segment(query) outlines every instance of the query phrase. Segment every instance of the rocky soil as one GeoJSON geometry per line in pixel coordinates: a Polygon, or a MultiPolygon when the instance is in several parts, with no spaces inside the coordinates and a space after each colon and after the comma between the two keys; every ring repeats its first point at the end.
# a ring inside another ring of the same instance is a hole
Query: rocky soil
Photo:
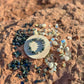
{"type": "MultiPolygon", "coordinates": [[[[67,64],[67,67],[65,68],[60,68],[57,72],[52,75],[49,75],[49,77],[44,79],[46,79],[46,81],[39,84],[84,84],[84,4],[83,0],[80,1],[76,0],[64,0],[64,2],[61,0],[24,0],[24,2],[19,0],[13,0],[9,1],[5,0],[1,0],[0,7],[0,84],[20,84],[21,79],[17,79],[19,78],[15,77],[16,75],[19,71],[9,71],[11,70],[7,69],[7,65],[13,60],[16,59],[12,56],[12,52],[14,52],[14,50],[11,44],[16,30],[20,29],[24,29],[22,26],[26,23],[32,23],[33,21],[33,24],[31,28],[33,28],[36,23],[40,24],[44,23],[48,25],[50,24],[55,25],[57,22],[59,25],[59,31],[65,36],[61,36],[63,39],[63,37],[68,35],[68,34],[72,36],[72,40],[70,46],[71,46],[72,58],[67,64]]],[[[33,81],[36,79],[40,79],[40,76],[34,72],[32,71],[31,71],[29,76],[28,77],[29,81],[26,83],[24,84],[33,84],[33,81]]],[[[34,63],[35,64],[42,65],[43,59],[37,60],[33,60],[29,58],[28,59],[34,63]]],[[[23,50],[23,46],[19,47],[21,48],[17,48],[22,52],[22,57],[20,58],[27,58],[27,56],[25,54],[23,50]]],[[[30,28],[30,26],[29,25],[26,29],[30,28]]]]}

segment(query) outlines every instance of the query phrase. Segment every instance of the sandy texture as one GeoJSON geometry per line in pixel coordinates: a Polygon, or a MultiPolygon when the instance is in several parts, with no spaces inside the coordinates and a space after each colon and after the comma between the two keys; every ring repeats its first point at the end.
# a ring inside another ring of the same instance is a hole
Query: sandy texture
{"type": "MultiPolygon", "coordinates": [[[[11,44],[16,30],[21,29],[25,29],[21,27],[23,26],[22,25],[28,22],[29,23],[33,22],[34,23],[32,27],[31,28],[35,27],[34,26],[34,24],[39,24],[44,23],[48,25],[50,24],[54,25],[57,23],[58,23],[60,28],[58,29],[61,33],[61,38],[66,38],[68,34],[69,35],[72,36],[72,41],[70,41],[69,45],[71,48],[72,55],[72,59],[67,63],[67,67],[65,68],[59,68],[57,72],[52,75],[47,75],[50,77],[45,77],[46,81],[39,84],[84,84],[84,5],[78,2],[76,2],[73,4],[70,3],[66,4],[65,2],[65,5],[61,4],[63,2],[59,2],[60,5],[59,6],[55,8],[55,7],[48,8],[46,9],[42,9],[41,5],[40,8],[38,4],[36,7],[36,9],[40,9],[41,6],[41,9],[43,10],[38,10],[38,11],[29,9],[26,11],[31,11],[27,14],[26,15],[23,9],[22,11],[22,8],[24,9],[26,3],[27,3],[26,0],[23,2],[14,1],[14,0],[9,1],[3,0],[5,1],[1,1],[2,3],[0,7],[0,15],[1,13],[0,21],[1,19],[0,26],[0,84],[20,84],[20,80],[21,82],[22,80],[14,76],[19,72],[19,70],[15,71],[11,71],[8,69],[7,68],[7,64],[9,64],[12,60],[17,59],[12,56],[12,52],[14,52],[13,46],[11,44]],[[36,11],[34,14],[35,15],[31,15],[33,12],[36,11]],[[28,17],[28,14],[30,15],[32,16],[28,17]],[[17,6],[19,5],[17,4],[21,4],[22,5],[17,6]],[[27,17],[24,19],[22,18],[27,17]],[[13,3],[13,5],[10,4],[13,3]],[[33,11],[32,13],[30,12],[33,11]],[[22,7],[18,7],[20,6],[22,7]],[[9,11],[10,10],[12,11],[9,11]]],[[[43,66],[46,64],[43,64],[43,59],[37,60],[33,60],[27,57],[25,53],[24,54],[23,46],[19,47],[18,46],[18,51],[19,49],[22,53],[22,55],[19,59],[23,58],[27,58],[28,59],[32,62],[33,62],[33,66],[35,64],[39,66],[41,65],[43,66]]],[[[37,73],[36,75],[35,71],[31,70],[29,75],[28,76],[29,81],[26,83],[24,84],[33,84],[33,82],[35,79],[39,79],[41,78],[37,73]]],[[[31,9],[33,5],[34,6],[35,6],[34,1],[36,0],[30,0],[34,2],[28,5],[31,9]]],[[[26,29],[30,28],[29,25],[26,29]]],[[[41,3],[45,3],[45,1],[41,3]]],[[[27,9],[27,5],[26,7],[25,9],[27,9]]],[[[49,7],[48,5],[47,7],[49,7]]],[[[33,69],[33,67],[31,68],[33,69]]]]}

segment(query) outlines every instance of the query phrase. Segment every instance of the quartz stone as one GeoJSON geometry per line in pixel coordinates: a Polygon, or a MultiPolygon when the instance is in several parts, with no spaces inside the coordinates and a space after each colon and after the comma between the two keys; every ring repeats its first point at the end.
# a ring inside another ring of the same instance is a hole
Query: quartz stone
{"type": "Polygon", "coordinates": [[[21,27],[26,28],[28,25],[28,23],[26,23],[21,27]]]}
{"type": "Polygon", "coordinates": [[[40,25],[44,28],[46,27],[46,24],[44,24],[40,25]]]}
{"type": "Polygon", "coordinates": [[[47,72],[47,69],[45,67],[44,72],[47,72]]]}
{"type": "Polygon", "coordinates": [[[64,57],[65,61],[69,61],[70,58],[67,56],[64,57]]]}
{"type": "Polygon", "coordinates": [[[58,65],[57,62],[53,63],[57,66],[58,65]]]}
{"type": "Polygon", "coordinates": [[[45,59],[45,63],[49,62],[47,61],[49,60],[45,59]]]}
{"type": "Polygon", "coordinates": [[[54,65],[53,62],[49,62],[49,65],[48,63],[49,68],[53,68],[54,65]]]}
{"type": "Polygon", "coordinates": [[[46,76],[46,73],[41,74],[44,76],[46,76]]]}
{"type": "Polygon", "coordinates": [[[58,46],[58,45],[57,41],[52,41],[53,46],[58,46]]]}
{"type": "Polygon", "coordinates": [[[34,26],[38,27],[40,25],[37,24],[34,26]]]}
{"type": "Polygon", "coordinates": [[[66,47],[65,50],[65,52],[68,52],[70,50],[69,47],[66,47]]]}
{"type": "Polygon", "coordinates": [[[53,71],[57,72],[55,71],[57,71],[57,67],[55,65],[53,68],[53,71]]]}
{"type": "Polygon", "coordinates": [[[33,32],[34,35],[38,35],[38,33],[36,30],[34,31],[33,32]]]}
{"type": "Polygon", "coordinates": [[[70,36],[67,37],[68,40],[72,40],[72,37],[70,36]]]}

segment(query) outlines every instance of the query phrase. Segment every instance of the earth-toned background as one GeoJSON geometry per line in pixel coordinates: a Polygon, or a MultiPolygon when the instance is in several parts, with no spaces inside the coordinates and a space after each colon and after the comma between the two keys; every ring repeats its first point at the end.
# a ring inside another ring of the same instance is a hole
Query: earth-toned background
{"type": "MultiPolygon", "coordinates": [[[[23,0],[0,0],[0,84],[20,84],[21,79],[19,79],[16,77],[14,76],[20,71],[11,71],[7,69],[7,64],[8,64],[14,59],[12,55],[12,51],[13,53],[14,51],[11,44],[16,30],[20,29],[24,29],[21,27],[26,23],[30,23],[33,21],[34,24],[40,24],[44,23],[48,25],[50,24],[55,25],[57,22],[59,25],[61,33],[62,31],[63,36],[61,36],[63,39],[64,35],[66,37],[68,34],[72,36],[72,40],[70,46],[71,46],[72,58],[68,63],[68,66],[65,68],[61,69],[60,68],[56,74],[55,72],[53,76],[52,74],[50,79],[46,79],[46,82],[39,83],[42,84],[84,84],[84,0],[23,0]]],[[[30,74],[28,77],[29,81],[26,83],[24,84],[33,84],[33,82],[36,78],[39,79],[39,77],[36,73],[32,72],[30,72],[30,74]]],[[[35,64],[41,65],[43,61],[43,59],[38,60],[34,60],[30,59],[29,57],[29,59],[34,62],[32,63],[35,64]]],[[[22,46],[18,49],[22,52],[22,58],[25,57],[26,59],[26,56],[24,52],[23,51],[23,46],[22,46]]],[[[29,28],[28,26],[27,29],[29,28]]]]}

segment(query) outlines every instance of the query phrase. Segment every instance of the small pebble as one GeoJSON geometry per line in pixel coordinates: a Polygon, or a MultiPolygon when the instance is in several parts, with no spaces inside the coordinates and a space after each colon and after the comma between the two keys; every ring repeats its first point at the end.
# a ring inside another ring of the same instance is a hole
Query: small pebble
{"type": "Polygon", "coordinates": [[[68,52],[70,50],[69,47],[66,47],[65,50],[65,52],[68,52]]]}
{"type": "Polygon", "coordinates": [[[53,35],[56,36],[56,32],[54,31],[52,31],[53,35]]]}
{"type": "Polygon", "coordinates": [[[64,67],[66,67],[66,63],[65,62],[61,65],[64,67]]]}
{"type": "Polygon", "coordinates": [[[38,29],[33,28],[32,30],[34,31],[38,29]]]}
{"type": "Polygon", "coordinates": [[[21,52],[19,51],[15,51],[17,52],[13,52],[13,54],[16,58],[17,57],[21,56],[21,52]]]}
{"type": "Polygon", "coordinates": [[[42,24],[42,27],[45,28],[46,26],[46,24],[42,24]]]}
{"type": "Polygon", "coordinates": [[[46,62],[46,65],[50,64],[48,63],[50,62],[46,62]]]}
{"type": "Polygon", "coordinates": [[[47,72],[47,69],[44,69],[44,72],[47,72]]]}
{"type": "Polygon", "coordinates": [[[28,79],[26,77],[25,82],[28,82],[28,79]]]}
{"type": "Polygon", "coordinates": [[[64,60],[64,57],[60,57],[61,60],[64,60]]]}
{"type": "Polygon", "coordinates": [[[49,67],[48,67],[45,69],[49,70],[49,67]]]}
{"type": "Polygon", "coordinates": [[[65,43],[66,42],[65,38],[64,40],[61,40],[61,43],[65,43]]]}
{"type": "Polygon", "coordinates": [[[29,32],[32,30],[30,29],[26,30],[29,32]]]}
{"type": "Polygon", "coordinates": [[[68,40],[72,40],[72,37],[70,36],[67,37],[68,40]]]}
{"type": "Polygon", "coordinates": [[[34,83],[36,84],[44,81],[45,80],[35,80],[34,83]]]}
{"type": "Polygon", "coordinates": [[[28,24],[30,27],[33,26],[33,22],[32,22],[28,24]]]}
{"type": "Polygon", "coordinates": [[[43,32],[42,35],[46,35],[47,34],[43,32]]]}
{"type": "Polygon", "coordinates": [[[51,25],[48,26],[51,27],[51,25]]]}
{"type": "Polygon", "coordinates": [[[55,40],[58,40],[58,38],[55,38],[55,40]]]}
{"type": "Polygon", "coordinates": [[[57,62],[53,63],[57,66],[58,65],[57,62]]]}
{"type": "Polygon", "coordinates": [[[61,40],[61,44],[63,47],[64,48],[65,48],[67,44],[65,39],[63,40],[61,40]]]}
{"type": "Polygon", "coordinates": [[[58,24],[57,25],[56,23],[55,28],[58,28],[58,24]]]}
{"type": "Polygon", "coordinates": [[[35,71],[38,73],[41,73],[41,71],[39,70],[35,71]]]}
{"type": "Polygon", "coordinates": [[[61,53],[60,55],[59,53],[59,56],[63,56],[64,54],[65,53],[61,53]]]}
{"type": "Polygon", "coordinates": [[[35,65],[35,68],[37,68],[37,65],[35,65]]]}
{"type": "Polygon", "coordinates": [[[63,46],[60,46],[60,48],[63,48],[63,46]]]}
{"type": "Polygon", "coordinates": [[[40,66],[35,69],[39,70],[41,67],[40,66]]]}
{"type": "Polygon", "coordinates": [[[21,84],[24,84],[23,80],[22,82],[21,80],[21,84]]]}
{"type": "Polygon", "coordinates": [[[33,30],[33,33],[34,35],[38,35],[38,33],[36,29],[34,32],[33,30]]]}
{"type": "Polygon", "coordinates": [[[53,68],[54,65],[53,62],[51,62],[48,64],[49,68],[53,68]]]}
{"type": "Polygon", "coordinates": [[[58,33],[58,30],[55,30],[56,33],[58,33]]]}
{"type": "Polygon", "coordinates": [[[18,47],[14,47],[15,51],[17,48],[18,47]]]}
{"type": "Polygon", "coordinates": [[[55,54],[50,54],[51,57],[55,56],[53,55],[55,54]]]}
{"type": "Polygon", "coordinates": [[[70,58],[67,56],[64,57],[65,61],[69,61],[70,58]]]}
{"type": "Polygon", "coordinates": [[[46,73],[43,73],[43,76],[46,76],[46,73]]]}
{"type": "Polygon", "coordinates": [[[37,24],[34,26],[38,27],[40,25],[37,24]]]}
{"type": "Polygon", "coordinates": [[[51,41],[54,41],[55,39],[56,38],[52,38],[51,41]]]}
{"type": "Polygon", "coordinates": [[[45,59],[45,63],[49,62],[47,61],[49,60],[45,59]]]}
{"type": "Polygon", "coordinates": [[[29,23],[25,23],[22,27],[26,28],[28,24],[29,23]]]}
{"type": "Polygon", "coordinates": [[[53,46],[58,46],[58,45],[57,41],[52,41],[53,46]]]}
{"type": "Polygon", "coordinates": [[[48,36],[51,37],[53,36],[51,31],[50,33],[49,31],[48,36]]]}

